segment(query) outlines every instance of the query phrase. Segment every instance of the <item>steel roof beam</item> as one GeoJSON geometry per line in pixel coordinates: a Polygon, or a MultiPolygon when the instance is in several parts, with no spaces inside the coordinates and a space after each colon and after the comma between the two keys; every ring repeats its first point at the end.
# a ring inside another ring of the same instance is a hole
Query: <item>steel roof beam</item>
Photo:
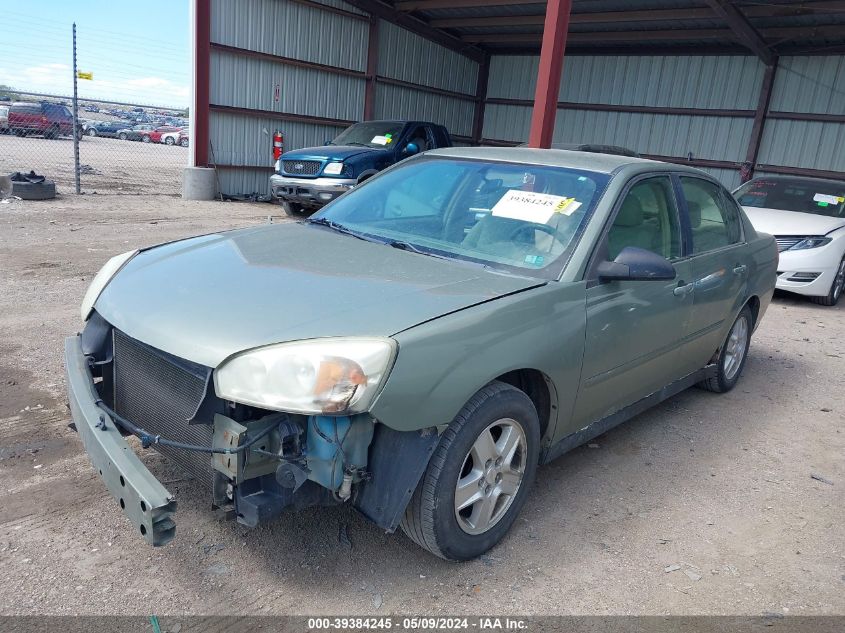
{"type": "Polygon", "coordinates": [[[777,57],[758,31],[754,28],[743,13],[735,6],[731,0],[705,0],[718,16],[724,19],[740,43],[748,47],[768,66],[772,66],[775,62],[777,57]]]}
{"type": "Polygon", "coordinates": [[[462,54],[476,62],[481,63],[484,58],[484,52],[468,43],[445,32],[434,28],[424,21],[396,10],[392,6],[378,0],[345,0],[348,4],[377,17],[393,23],[433,42],[462,54]]]}

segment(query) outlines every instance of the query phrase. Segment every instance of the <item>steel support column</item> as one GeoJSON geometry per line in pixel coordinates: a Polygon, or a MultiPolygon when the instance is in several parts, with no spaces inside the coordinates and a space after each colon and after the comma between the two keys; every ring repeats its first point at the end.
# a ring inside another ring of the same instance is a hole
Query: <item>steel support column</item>
{"type": "Polygon", "coordinates": [[[476,90],[472,134],[472,141],[474,145],[480,145],[483,135],[483,127],[485,112],[486,99],[489,74],[490,56],[486,54],[479,64],[476,90]]]}
{"type": "Polygon", "coordinates": [[[764,130],[779,58],[775,57],[772,64],[766,67],[763,78],[759,97],[745,162],[741,171],[741,182],[746,182],[753,177],[764,130]]]}
{"type": "Polygon", "coordinates": [[[378,57],[379,19],[375,14],[371,14],[369,21],[369,29],[367,55],[366,83],[365,88],[363,118],[365,120],[372,120],[375,115],[375,97],[378,67],[378,57]]]}
{"type": "Polygon", "coordinates": [[[194,0],[193,24],[194,32],[194,92],[190,115],[192,123],[192,135],[191,142],[193,154],[192,166],[201,167],[209,166],[210,125],[209,107],[210,103],[210,58],[211,0],[194,0]]]}
{"type": "Polygon", "coordinates": [[[546,11],[534,103],[529,134],[529,147],[546,148],[550,147],[554,130],[558,98],[571,9],[572,0],[548,0],[546,11]]]}

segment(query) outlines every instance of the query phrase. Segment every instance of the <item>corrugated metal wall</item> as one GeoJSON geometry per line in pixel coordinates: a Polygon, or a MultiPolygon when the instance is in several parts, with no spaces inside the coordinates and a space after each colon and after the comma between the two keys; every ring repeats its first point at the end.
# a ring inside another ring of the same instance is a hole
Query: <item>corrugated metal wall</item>
{"type": "MultiPolygon", "coordinates": [[[[701,56],[683,56],[669,57],[574,56],[566,59],[559,99],[564,102],[626,106],[736,110],[752,110],[756,107],[764,67],[754,57],[734,56],[709,57],[701,56]]],[[[727,161],[743,161],[754,120],[747,117],[704,116],[558,109],[554,142],[611,144],[625,146],[645,154],[727,161]]],[[[533,99],[538,61],[537,56],[494,56],[491,60],[488,98],[520,100],[533,99]]],[[[532,107],[520,105],[488,104],[485,111],[484,138],[521,142],[527,139],[532,107]]],[[[738,182],[738,173],[723,169],[707,169],[730,185],[738,182]]]]}
{"type": "MultiPolygon", "coordinates": [[[[822,57],[785,57],[780,60],[772,95],[770,110],[774,111],[840,115],[845,115],[845,56],[826,56],[822,57]]],[[[830,122],[771,119],[766,124],[760,149],[759,164],[800,167],[845,172],[845,124],[830,122]]]]}
{"type": "MultiPolygon", "coordinates": [[[[474,97],[477,83],[478,64],[464,56],[383,20],[379,24],[378,75],[393,79],[474,97]]],[[[377,118],[410,118],[430,121],[447,126],[452,134],[471,136],[474,107],[474,101],[413,88],[379,82],[376,87],[376,109],[375,114],[377,118]]]]}

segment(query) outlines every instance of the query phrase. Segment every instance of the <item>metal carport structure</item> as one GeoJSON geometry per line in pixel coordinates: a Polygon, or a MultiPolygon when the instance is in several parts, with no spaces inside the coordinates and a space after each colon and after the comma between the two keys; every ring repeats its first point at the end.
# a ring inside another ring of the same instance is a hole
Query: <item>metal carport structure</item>
{"type": "Polygon", "coordinates": [[[544,147],[553,141],[610,143],[629,146],[650,157],[702,167],[732,186],[753,173],[786,173],[845,178],[845,1],[661,0],[419,0],[194,0],[195,49],[194,164],[218,167],[222,189],[230,193],[262,190],[270,170],[268,130],[284,128],[288,147],[318,144],[352,121],[368,118],[420,117],[446,124],[459,143],[505,145],[525,142],[544,147]]]}

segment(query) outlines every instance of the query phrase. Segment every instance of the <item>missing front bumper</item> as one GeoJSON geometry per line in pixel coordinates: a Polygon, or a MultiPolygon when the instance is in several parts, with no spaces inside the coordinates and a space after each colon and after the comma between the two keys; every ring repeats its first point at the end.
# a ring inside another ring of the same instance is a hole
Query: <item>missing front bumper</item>
{"type": "Polygon", "coordinates": [[[173,496],[150,472],[128,445],[112,419],[95,404],[98,398],[86,357],[82,352],[79,336],[65,339],[65,357],[69,402],[73,419],[91,462],[103,480],[112,497],[116,500],[127,517],[146,542],[154,546],[166,545],[175,535],[175,523],[172,518],[176,510],[176,502],[173,496]]]}

